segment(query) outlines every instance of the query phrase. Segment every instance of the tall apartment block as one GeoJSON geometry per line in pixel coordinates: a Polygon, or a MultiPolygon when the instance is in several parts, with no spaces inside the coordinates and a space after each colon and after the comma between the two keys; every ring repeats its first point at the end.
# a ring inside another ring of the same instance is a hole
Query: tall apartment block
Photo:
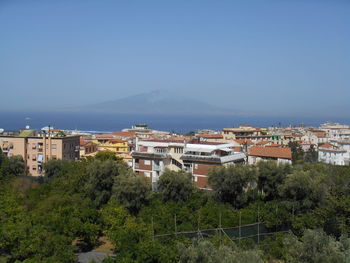
{"type": "Polygon", "coordinates": [[[194,185],[199,188],[204,189],[210,189],[208,182],[208,174],[209,170],[216,166],[244,163],[246,162],[246,155],[241,152],[235,152],[233,143],[206,142],[194,141],[187,142],[176,140],[164,140],[151,139],[136,142],[136,149],[132,152],[133,162],[132,167],[136,174],[146,177],[152,184],[153,188],[156,188],[158,179],[162,174],[166,168],[174,171],[178,171],[182,170],[191,173],[194,185]]]}
{"type": "Polygon", "coordinates": [[[46,133],[39,134],[35,132],[28,136],[21,134],[8,136],[4,135],[0,135],[0,147],[5,155],[10,156],[19,155],[23,157],[27,168],[30,175],[35,176],[39,176],[43,175],[43,163],[52,159],[60,159],[75,160],[79,159],[80,140],[80,136],[75,136],[55,137],[46,133]]]}

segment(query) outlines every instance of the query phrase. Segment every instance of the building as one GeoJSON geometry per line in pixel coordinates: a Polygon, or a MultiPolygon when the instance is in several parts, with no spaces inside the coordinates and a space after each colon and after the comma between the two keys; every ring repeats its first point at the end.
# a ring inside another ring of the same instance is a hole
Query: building
{"type": "Polygon", "coordinates": [[[234,147],[233,143],[200,143],[188,143],[185,147],[181,159],[183,162],[183,167],[185,171],[192,173],[194,183],[198,188],[203,189],[210,189],[210,186],[208,184],[208,174],[211,169],[217,166],[227,165],[241,163],[246,163],[246,155],[242,152],[234,152],[233,147],[234,147]]]}
{"type": "Polygon", "coordinates": [[[38,133],[37,131],[29,130],[25,130],[16,135],[6,136],[0,136],[0,146],[4,154],[11,156],[19,155],[23,157],[26,166],[30,175],[35,176],[39,176],[43,175],[43,163],[52,159],[60,159],[75,160],[79,159],[80,141],[80,136],[53,137],[53,135],[45,133],[38,133]]]}
{"type": "Polygon", "coordinates": [[[97,150],[97,145],[91,141],[85,140],[82,136],[80,139],[80,157],[84,157],[93,156],[96,154],[97,150]]]}
{"type": "Polygon", "coordinates": [[[327,136],[330,140],[345,140],[350,138],[350,126],[337,123],[325,123],[320,126],[320,130],[325,131],[325,132],[327,136]]]}
{"type": "Polygon", "coordinates": [[[272,135],[268,135],[268,131],[266,129],[256,128],[251,127],[253,126],[245,125],[240,125],[239,128],[225,128],[220,132],[223,136],[224,140],[230,140],[243,139],[247,140],[248,139],[257,142],[264,140],[270,140],[272,137],[272,135]]]}
{"type": "Polygon", "coordinates": [[[151,183],[152,181],[153,188],[156,188],[157,181],[164,171],[166,169],[177,171],[183,170],[192,173],[194,183],[197,187],[205,189],[210,188],[207,183],[207,179],[208,171],[212,168],[219,165],[225,165],[237,163],[243,163],[246,161],[246,157],[244,153],[238,153],[233,151],[233,143],[223,143],[207,142],[196,140],[188,142],[180,140],[161,140],[154,139],[150,140],[137,141],[136,149],[132,153],[133,162],[132,166],[135,173],[146,177],[151,183]]]}
{"type": "Polygon", "coordinates": [[[269,145],[271,146],[265,147],[253,146],[250,150],[249,154],[248,155],[248,164],[256,164],[260,161],[274,160],[278,162],[279,163],[286,163],[291,164],[292,162],[292,153],[290,148],[288,147],[283,148],[279,147],[274,147],[273,145],[269,145]]]}
{"type": "Polygon", "coordinates": [[[339,165],[350,165],[350,140],[343,140],[341,141],[333,140],[332,143],[326,143],[320,146],[319,145],[318,154],[318,158],[319,162],[322,162],[330,164],[339,165]]]}

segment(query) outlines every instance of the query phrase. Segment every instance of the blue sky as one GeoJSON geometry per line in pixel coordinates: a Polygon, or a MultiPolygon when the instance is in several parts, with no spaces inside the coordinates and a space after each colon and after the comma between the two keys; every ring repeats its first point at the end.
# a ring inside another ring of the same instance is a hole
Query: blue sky
{"type": "Polygon", "coordinates": [[[0,0],[0,83],[1,99],[0,109],[32,109],[40,107],[57,108],[88,104],[155,90],[168,90],[220,106],[229,107],[252,113],[283,114],[293,116],[303,115],[320,116],[350,116],[350,0],[288,0],[172,1],[152,1],[62,0],[58,1],[0,0]]]}

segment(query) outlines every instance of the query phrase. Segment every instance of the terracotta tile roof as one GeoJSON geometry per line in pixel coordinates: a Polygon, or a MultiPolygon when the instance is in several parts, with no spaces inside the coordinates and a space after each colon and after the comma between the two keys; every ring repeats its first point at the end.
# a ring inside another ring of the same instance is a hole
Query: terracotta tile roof
{"type": "Polygon", "coordinates": [[[80,146],[83,146],[88,143],[81,137],[80,138],[80,146]]]}
{"type": "Polygon", "coordinates": [[[234,152],[241,152],[242,150],[242,148],[240,147],[233,147],[234,152]]]}
{"type": "Polygon", "coordinates": [[[223,135],[219,134],[198,134],[197,137],[210,139],[213,138],[218,139],[222,139],[223,137],[223,135]]]}
{"type": "Polygon", "coordinates": [[[198,139],[194,139],[188,142],[190,144],[195,144],[210,145],[217,145],[226,144],[226,142],[213,142],[203,141],[199,141],[198,139]]]}
{"type": "Polygon", "coordinates": [[[267,141],[262,141],[255,144],[258,145],[265,145],[271,143],[267,141]]]}
{"type": "Polygon", "coordinates": [[[321,145],[320,146],[320,147],[325,148],[332,148],[336,146],[330,143],[325,143],[321,145]]]}
{"type": "Polygon", "coordinates": [[[267,157],[276,158],[291,159],[292,157],[292,153],[290,148],[288,147],[284,148],[270,147],[261,147],[255,146],[250,149],[249,157],[250,156],[267,157]]]}
{"type": "Polygon", "coordinates": [[[277,144],[273,144],[269,145],[264,146],[266,147],[280,147],[283,145],[277,144]]]}
{"type": "Polygon", "coordinates": [[[293,134],[292,137],[303,137],[305,135],[301,134],[293,134]]]}
{"type": "Polygon", "coordinates": [[[117,132],[112,132],[112,135],[115,135],[123,137],[134,137],[136,133],[135,131],[115,131],[117,132]]]}
{"type": "Polygon", "coordinates": [[[113,138],[113,134],[112,133],[109,133],[105,134],[96,134],[95,137],[97,139],[111,139],[113,138]]]}
{"type": "Polygon", "coordinates": [[[255,144],[249,139],[237,139],[235,140],[238,144],[242,144],[241,145],[243,144],[252,145],[255,144]]]}
{"type": "Polygon", "coordinates": [[[184,140],[178,139],[145,139],[141,141],[145,141],[154,142],[173,143],[184,143],[184,140]]]}

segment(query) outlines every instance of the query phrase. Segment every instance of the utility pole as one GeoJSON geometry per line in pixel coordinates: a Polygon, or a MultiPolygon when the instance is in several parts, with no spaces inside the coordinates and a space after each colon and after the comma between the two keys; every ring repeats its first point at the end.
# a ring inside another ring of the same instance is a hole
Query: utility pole
{"type": "Polygon", "coordinates": [[[177,236],[177,222],[176,215],[175,213],[174,220],[174,225],[175,233],[177,236]]]}

